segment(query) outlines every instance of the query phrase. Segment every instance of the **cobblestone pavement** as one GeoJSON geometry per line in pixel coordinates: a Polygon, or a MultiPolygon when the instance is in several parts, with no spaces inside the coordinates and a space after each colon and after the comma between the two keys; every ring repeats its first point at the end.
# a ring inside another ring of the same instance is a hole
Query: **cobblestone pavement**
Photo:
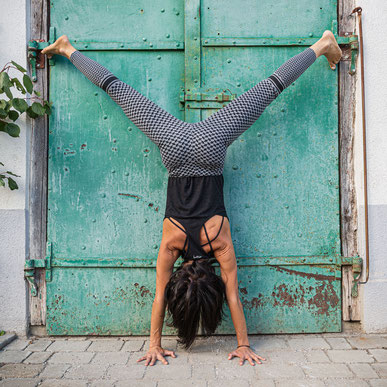
{"type": "Polygon", "coordinates": [[[263,363],[252,366],[247,362],[240,366],[238,357],[227,361],[227,354],[236,347],[236,336],[214,336],[210,338],[200,338],[190,350],[186,351],[180,347],[174,337],[164,337],[162,343],[164,348],[176,350],[176,358],[166,357],[170,365],[164,365],[159,361],[153,366],[144,366],[144,362],[136,363],[137,359],[144,355],[149,345],[148,337],[70,337],[18,338],[7,345],[0,352],[0,386],[63,386],[67,387],[78,386],[102,387],[107,386],[153,386],[160,387],[209,386],[236,387],[255,386],[273,387],[278,386],[341,386],[387,386],[387,335],[372,335],[332,333],[328,334],[263,335],[255,336],[250,334],[250,344],[257,354],[267,359],[263,363]]]}

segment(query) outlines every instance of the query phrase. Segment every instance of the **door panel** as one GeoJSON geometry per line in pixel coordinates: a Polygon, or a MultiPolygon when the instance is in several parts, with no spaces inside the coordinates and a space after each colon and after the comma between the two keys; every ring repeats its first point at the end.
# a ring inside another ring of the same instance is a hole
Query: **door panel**
{"type": "MultiPolygon", "coordinates": [[[[50,70],[50,98],[54,103],[49,136],[48,239],[52,246],[51,275],[47,283],[47,332],[53,335],[99,334],[103,335],[148,334],[156,279],[155,267],[165,208],[167,174],[156,146],[129,121],[108,95],[85,78],[67,59],[58,56],[50,70]]],[[[244,306],[249,333],[333,332],[341,330],[340,266],[336,264],[340,249],[339,228],[337,74],[330,69],[325,58],[318,58],[314,64],[270,105],[255,124],[230,146],[225,165],[225,203],[230,219],[237,259],[241,301],[244,306]]],[[[67,34],[75,47],[108,68],[117,76],[179,119],[194,122],[205,118],[227,103],[230,95],[238,96],[269,75],[285,61],[316,41],[325,29],[336,29],[336,2],[328,0],[292,2],[288,0],[230,2],[226,0],[117,1],[113,4],[98,0],[82,2],[51,0],[51,27],[55,28],[56,36],[67,34]]],[[[216,333],[235,333],[229,311],[225,304],[227,316],[216,333]]],[[[176,334],[175,330],[164,325],[163,334],[176,334]]]]}

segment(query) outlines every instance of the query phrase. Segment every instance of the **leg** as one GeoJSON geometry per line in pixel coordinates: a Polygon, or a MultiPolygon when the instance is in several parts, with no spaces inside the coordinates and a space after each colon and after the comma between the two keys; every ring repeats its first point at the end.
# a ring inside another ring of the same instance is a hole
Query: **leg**
{"type": "Polygon", "coordinates": [[[56,42],[42,50],[42,53],[51,56],[57,54],[65,56],[93,83],[104,90],[122,109],[126,116],[146,135],[158,146],[169,139],[172,136],[176,136],[176,131],[180,133],[188,128],[189,124],[178,119],[141,94],[132,87],[120,80],[106,68],[95,61],[87,57],[73,47],[70,43],[66,35],[62,35],[56,42]]]}
{"type": "Polygon", "coordinates": [[[213,114],[206,119],[195,124],[205,127],[206,131],[221,131],[224,142],[227,147],[246,130],[258,119],[265,109],[278,95],[293,82],[322,54],[326,55],[330,63],[337,63],[341,56],[341,51],[337,44],[333,35],[330,31],[325,31],[322,38],[313,45],[288,60],[275,71],[272,75],[265,79],[213,114]]]}

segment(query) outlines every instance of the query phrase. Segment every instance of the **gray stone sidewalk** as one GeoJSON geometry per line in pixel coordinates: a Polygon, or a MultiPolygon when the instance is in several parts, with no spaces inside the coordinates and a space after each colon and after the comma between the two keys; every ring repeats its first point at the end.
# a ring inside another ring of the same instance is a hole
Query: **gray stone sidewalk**
{"type": "Polygon", "coordinates": [[[209,338],[200,338],[188,352],[178,346],[175,337],[164,337],[162,343],[164,348],[176,350],[176,358],[166,357],[170,365],[164,365],[158,361],[154,366],[144,366],[144,362],[136,363],[137,359],[144,355],[149,345],[148,337],[72,337],[18,338],[0,350],[0,386],[67,386],[91,386],[95,387],[112,386],[155,386],[159,387],[190,386],[226,387],[231,386],[245,387],[250,386],[280,387],[287,386],[387,386],[387,335],[373,335],[334,333],[330,334],[288,335],[249,335],[250,343],[257,354],[267,359],[263,363],[252,366],[247,362],[240,366],[238,357],[227,361],[227,354],[236,347],[236,336],[216,336],[209,338]]]}

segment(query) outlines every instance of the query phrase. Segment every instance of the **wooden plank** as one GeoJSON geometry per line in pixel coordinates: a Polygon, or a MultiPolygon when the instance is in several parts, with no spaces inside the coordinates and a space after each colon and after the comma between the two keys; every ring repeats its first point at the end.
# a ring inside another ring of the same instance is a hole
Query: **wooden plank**
{"type": "MultiPolygon", "coordinates": [[[[340,179],[341,201],[341,229],[342,251],[342,256],[354,256],[358,255],[357,246],[357,228],[358,216],[356,202],[356,195],[354,177],[354,136],[356,100],[355,96],[356,76],[352,76],[348,74],[350,66],[350,60],[344,60],[340,63],[339,80],[339,116],[340,138],[340,179]]],[[[353,279],[352,266],[343,266],[342,273],[342,305],[343,315],[342,317],[344,321],[359,321],[361,318],[361,303],[360,296],[353,298],[351,295],[351,290],[353,279]]],[[[349,16],[355,5],[353,0],[339,0],[338,5],[338,21],[339,35],[344,37],[346,33],[352,34],[355,30],[355,16],[349,16]]]]}
{"type": "MultiPolygon", "coordinates": [[[[47,184],[47,159],[48,119],[46,115],[30,121],[31,125],[29,177],[29,215],[28,226],[29,234],[29,258],[34,259],[43,259],[45,256],[46,232],[47,184]]],[[[48,40],[48,6],[49,2],[41,0],[30,0],[30,40],[48,40]]],[[[45,325],[46,315],[46,292],[45,275],[44,270],[37,270],[36,281],[38,289],[38,293],[37,297],[30,296],[30,325],[45,325]]],[[[42,98],[48,99],[48,62],[45,57],[45,69],[37,69],[37,78],[36,87],[41,93],[42,98]]]]}

